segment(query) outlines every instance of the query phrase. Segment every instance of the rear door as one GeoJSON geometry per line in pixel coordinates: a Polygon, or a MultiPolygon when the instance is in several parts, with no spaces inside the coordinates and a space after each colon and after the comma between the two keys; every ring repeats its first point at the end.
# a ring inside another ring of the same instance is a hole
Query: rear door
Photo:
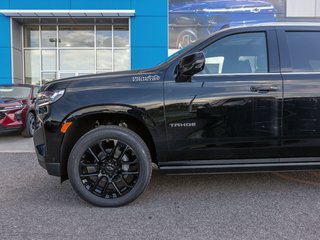
{"type": "Polygon", "coordinates": [[[281,156],[288,159],[282,159],[282,161],[308,161],[317,159],[305,158],[301,159],[298,157],[313,157],[320,156],[320,28],[310,27],[283,27],[278,29],[277,33],[279,41],[281,64],[281,70],[284,82],[283,124],[283,131],[281,156]]]}

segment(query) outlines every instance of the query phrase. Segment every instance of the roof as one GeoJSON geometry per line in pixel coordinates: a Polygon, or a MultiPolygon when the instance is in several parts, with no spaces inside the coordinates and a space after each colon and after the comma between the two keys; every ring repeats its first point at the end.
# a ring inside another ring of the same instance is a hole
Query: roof
{"type": "Polygon", "coordinates": [[[272,26],[277,27],[296,26],[307,26],[305,27],[312,26],[319,26],[320,28],[320,22],[269,22],[265,23],[261,23],[249,25],[243,25],[246,26],[272,26]]]}
{"type": "Polygon", "coordinates": [[[135,14],[135,10],[58,10],[52,9],[44,10],[32,9],[28,10],[14,9],[1,9],[0,12],[1,13],[6,16],[15,17],[125,17],[134,16],[135,14]]]}
{"type": "Polygon", "coordinates": [[[213,35],[218,33],[221,32],[227,31],[231,29],[251,28],[258,27],[271,27],[269,28],[276,27],[319,27],[320,29],[320,22],[267,22],[265,23],[246,24],[245,24],[224,28],[214,33],[213,34],[213,35]]]}

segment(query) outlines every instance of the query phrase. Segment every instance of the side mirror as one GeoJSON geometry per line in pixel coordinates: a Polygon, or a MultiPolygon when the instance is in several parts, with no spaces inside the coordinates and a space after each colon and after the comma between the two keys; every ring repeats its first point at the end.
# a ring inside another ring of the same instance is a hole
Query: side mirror
{"type": "Polygon", "coordinates": [[[176,81],[179,82],[189,82],[191,81],[191,77],[197,73],[201,72],[204,68],[205,64],[205,58],[203,52],[196,52],[194,53],[186,56],[181,59],[176,69],[176,81]]]}

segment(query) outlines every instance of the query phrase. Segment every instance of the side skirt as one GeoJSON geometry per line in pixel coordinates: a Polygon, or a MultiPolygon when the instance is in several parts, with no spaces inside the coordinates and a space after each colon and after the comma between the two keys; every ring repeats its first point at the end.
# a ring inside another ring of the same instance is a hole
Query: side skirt
{"type": "MultiPolygon", "coordinates": [[[[228,164],[192,165],[188,164],[184,165],[181,164],[177,165],[160,165],[159,168],[161,173],[168,174],[194,174],[227,173],[238,173],[261,172],[268,172],[291,171],[301,171],[320,170],[320,158],[311,158],[308,162],[304,161],[295,161],[293,160],[288,163],[289,159],[281,159],[281,162],[263,163],[254,163],[232,164],[228,164]]],[[[308,161],[308,158],[303,159],[308,161]]]]}

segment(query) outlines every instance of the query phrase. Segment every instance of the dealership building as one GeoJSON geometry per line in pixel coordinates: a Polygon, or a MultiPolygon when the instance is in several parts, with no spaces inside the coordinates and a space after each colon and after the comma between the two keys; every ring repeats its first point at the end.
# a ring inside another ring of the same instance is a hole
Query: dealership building
{"type": "MultiPolygon", "coordinates": [[[[177,14],[178,4],[184,3],[189,8],[189,15],[199,11],[199,7],[191,9],[190,5],[199,6],[204,2],[209,2],[213,0],[194,1],[188,0],[92,0],[56,0],[52,1],[36,0],[0,0],[0,84],[17,83],[43,84],[55,79],[89,74],[150,67],[159,63],[167,58],[169,46],[170,13],[175,11],[177,14]],[[171,11],[170,7],[177,7],[171,11]]],[[[279,19],[292,21],[301,20],[316,21],[320,14],[320,0],[265,0],[276,8],[275,13],[279,19]]],[[[234,13],[236,8],[221,8],[221,5],[211,5],[212,9],[200,9],[211,15],[208,22],[218,21],[213,14],[226,11],[226,15],[234,13]]],[[[260,7],[250,6],[247,10],[258,15],[260,7]]],[[[241,0],[251,4],[253,0],[241,0]]],[[[239,12],[244,12],[244,9],[239,9],[239,12]]],[[[173,23],[178,24],[179,20],[173,23]]]]}

